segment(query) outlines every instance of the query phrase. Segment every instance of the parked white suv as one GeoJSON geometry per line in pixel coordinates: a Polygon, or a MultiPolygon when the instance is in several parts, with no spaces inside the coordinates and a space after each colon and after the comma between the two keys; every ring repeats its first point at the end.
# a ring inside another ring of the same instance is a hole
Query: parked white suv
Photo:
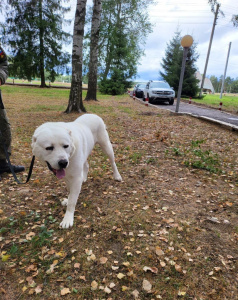
{"type": "Polygon", "coordinates": [[[173,105],[174,103],[175,91],[171,88],[167,82],[163,81],[154,81],[150,80],[146,85],[146,87],[144,91],[144,95],[143,99],[145,102],[145,98],[148,98],[149,102],[149,103],[162,102],[168,101],[170,105],[173,105]]]}

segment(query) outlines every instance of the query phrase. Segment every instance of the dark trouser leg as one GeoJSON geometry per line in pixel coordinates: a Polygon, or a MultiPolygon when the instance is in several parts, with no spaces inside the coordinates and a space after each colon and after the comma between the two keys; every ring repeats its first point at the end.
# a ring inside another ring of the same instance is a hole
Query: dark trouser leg
{"type": "MultiPolygon", "coordinates": [[[[11,154],[11,128],[6,114],[5,109],[0,108],[0,128],[2,136],[4,143],[9,155],[11,154]]],[[[1,140],[0,147],[0,174],[5,173],[5,172],[10,173],[11,171],[8,162],[6,161],[6,157],[3,146],[3,142],[1,140]]],[[[26,169],[22,166],[18,166],[12,165],[14,172],[16,173],[24,171],[26,169]]]]}
{"type": "MultiPolygon", "coordinates": [[[[1,109],[0,107],[0,128],[2,135],[2,137],[9,154],[10,156],[11,150],[11,129],[10,124],[7,117],[5,109],[1,109]]],[[[1,162],[2,161],[6,161],[6,157],[3,146],[2,142],[1,140],[0,147],[0,164],[1,162]]]]}

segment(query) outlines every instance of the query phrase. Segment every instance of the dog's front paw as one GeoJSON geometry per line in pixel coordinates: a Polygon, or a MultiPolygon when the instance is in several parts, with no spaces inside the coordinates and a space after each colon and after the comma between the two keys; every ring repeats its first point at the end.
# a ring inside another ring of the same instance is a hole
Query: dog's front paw
{"type": "Polygon", "coordinates": [[[61,202],[62,207],[63,206],[67,206],[68,202],[68,198],[64,198],[61,202]]]}
{"type": "Polygon", "coordinates": [[[115,175],[114,174],[114,179],[117,181],[122,181],[122,178],[120,174],[119,173],[115,175]]]}
{"type": "Polygon", "coordinates": [[[73,226],[74,216],[74,214],[69,212],[66,212],[65,216],[64,216],[63,220],[60,224],[60,228],[61,227],[66,229],[73,226]]]}

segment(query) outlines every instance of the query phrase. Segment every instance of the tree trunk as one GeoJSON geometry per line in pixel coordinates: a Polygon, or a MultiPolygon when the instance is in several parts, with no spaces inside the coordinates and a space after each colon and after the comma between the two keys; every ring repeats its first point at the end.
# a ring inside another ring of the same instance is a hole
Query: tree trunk
{"type": "Polygon", "coordinates": [[[72,76],[71,87],[68,106],[65,112],[67,113],[74,112],[87,112],[83,104],[82,95],[82,73],[83,51],[83,45],[84,29],[86,9],[86,4],[87,0],[77,0],[77,4],[76,8],[74,26],[73,40],[72,59],[72,76]]]}
{"type": "MultiPolygon", "coordinates": [[[[106,80],[111,69],[113,59],[115,59],[114,55],[115,55],[114,49],[115,51],[115,46],[114,42],[110,36],[109,34],[108,39],[106,49],[105,68],[102,77],[103,80],[106,80]]],[[[112,22],[114,22],[113,17],[114,16],[110,14],[109,20],[109,25],[110,31],[113,31],[113,27],[116,27],[116,31],[120,30],[121,16],[121,9],[122,5],[121,1],[118,1],[115,5],[116,23],[117,24],[112,25],[112,22]]]]}
{"type": "Polygon", "coordinates": [[[40,31],[39,35],[40,34],[39,38],[40,40],[40,69],[41,83],[40,87],[46,87],[45,79],[44,68],[44,49],[43,40],[44,30],[42,22],[43,17],[42,16],[42,0],[40,0],[39,3],[39,11],[40,31]]]}
{"type": "Polygon", "coordinates": [[[103,77],[102,75],[103,80],[106,80],[110,70],[112,61],[112,52],[113,54],[112,48],[109,40],[108,42],[107,53],[105,61],[106,63],[105,69],[103,73],[103,77]]]}
{"type": "Polygon", "coordinates": [[[101,0],[94,0],[93,12],[91,30],[91,34],[90,55],[89,69],[88,88],[87,95],[85,99],[86,100],[95,100],[96,102],[97,82],[97,73],[98,53],[98,49],[99,33],[100,29],[101,11],[101,0]]]}
{"type": "Polygon", "coordinates": [[[106,49],[105,67],[102,77],[103,80],[106,80],[111,67],[112,60],[113,56],[113,42],[112,44],[111,39],[109,35],[108,37],[106,49]]]}

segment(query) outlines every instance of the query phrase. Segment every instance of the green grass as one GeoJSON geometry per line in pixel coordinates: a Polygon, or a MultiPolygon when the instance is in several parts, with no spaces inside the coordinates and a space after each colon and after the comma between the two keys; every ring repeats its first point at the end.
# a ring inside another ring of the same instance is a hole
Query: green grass
{"type": "MultiPolygon", "coordinates": [[[[15,86],[9,85],[3,85],[5,86],[1,86],[1,90],[5,92],[7,94],[12,94],[13,96],[22,95],[35,95],[50,98],[48,97],[53,98],[64,97],[67,99],[69,98],[70,90],[71,89],[63,89],[45,88],[24,86],[20,86],[14,85],[15,86]]],[[[111,99],[112,95],[105,95],[98,92],[97,95],[98,100],[102,99],[107,100],[107,99],[111,99]]],[[[125,97],[125,95],[117,95],[119,96],[115,96],[119,101],[125,97]]],[[[84,99],[86,96],[87,91],[83,90],[82,94],[84,99]]]]}
{"type": "Polygon", "coordinates": [[[220,94],[206,94],[202,99],[196,98],[192,99],[192,101],[197,103],[204,104],[217,108],[219,107],[220,102],[222,102],[222,108],[231,111],[237,112],[238,108],[238,95],[231,94],[227,94],[222,96],[222,99],[220,99],[220,94]]]}
{"type": "Polygon", "coordinates": [[[134,153],[129,156],[131,157],[129,157],[132,162],[132,163],[136,164],[140,163],[142,156],[142,154],[138,152],[134,152],[134,153]]]}
{"type": "MultiPolygon", "coordinates": [[[[57,228],[65,212],[59,200],[67,196],[66,186],[48,171],[46,166],[37,163],[30,183],[26,186],[17,186],[10,175],[3,177],[0,183],[1,206],[0,217],[1,250],[0,261],[2,298],[9,294],[11,299],[107,299],[134,299],[132,291],[138,290],[140,299],[214,299],[218,300],[233,299],[236,292],[236,286],[229,280],[236,277],[237,271],[234,259],[227,259],[227,253],[234,256],[237,247],[235,238],[238,228],[232,218],[237,209],[236,201],[237,179],[236,145],[237,137],[235,133],[211,126],[187,117],[175,118],[168,112],[162,112],[158,118],[150,107],[146,108],[139,103],[134,102],[127,95],[112,97],[98,94],[99,101],[84,102],[88,111],[97,113],[105,119],[115,151],[115,157],[123,179],[123,183],[115,183],[112,179],[111,166],[104,154],[96,146],[89,161],[90,171],[87,182],[83,185],[76,209],[74,227],[68,231],[57,228]],[[222,221],[227,218],[231,223],[228,227],[200,221],[199,215],[205,221],[212,211],[212,215],[222,221]],[[146,293],[142,286],[143,279],[147,279],[152,285],[152,293],[146,293]],[[222,177],[204,170],[220,167],[224,172],[222,177]],[[108,296],[101,288],[111,283],[116,284],[108,296]],[[169,141],[155,140],[162,129],[169,141]],[[143,271],[145,266],[158,268],[158,274],[143,271]],[[61,288],[68,288],[71,294],[61,297],[61,288]],[[86,249],[94,252],[96,259],[90,261],[86,249]],[[94,279],[98,284],[98,289],[92,292],[91,284],[94,279]],[[165,254],[158,256],[155,250],[158,245],[165,254]],[[100,261],[101,256],[109,260],[104,265],[100,261]],[[126,274],[122,281],[116,276],[120,273],[126,274]],[[229,267],[222,264],[220,257],[224,257],[229,267]],[[43,290],[37,295],[35,288],[39,286],[43,290]],[[185,291],[187,295],[179,296],[179,291],[185,291]],[[213,267],[222,267],[216,274],[213,267]],[[163,153],[167,148],[168,153],[164,160],[163,153]],[[181,266],[181,272],[174,265],[181,266]],[[213,270],[214,276],[207,275],[213,270]],[[76,269],[75,262],[81,266],[76,269]],[[127,267],[123,262],[130,262],[127,267]],[[116,265],[118,270],[111,269],[116,265]],[[171,129],[175,133],[170,136],[171,129]],[[188,169],[184,164],[188,161],[188,169]],[[149,128],[151,133],[147,138],[149,128]]],[[[69,115],[58,112],[60,105],[67,107],[69,90],[47,89],[25,87],[3,86],[3,98],[12,124],[14,141],[13,146],[20,151],[13,151],[14,159],[27,166],[30,159],[30,140],[36,126],[48,121],[69,121],[75,118],[76,114],[69,115]]]]}
{"type": "Polygon", "coordinates": [[[38,104],[40,105],[33,106],[22,111],[27,112],[32,112],[49,111],[64,111],[65,109],[65,107],[60,105],[42,105],[38,104]]]}
{"type": "Polygon", "coordinates": [[[172,147],[170,148],[171,152],[174,156],[181,157],[182,157],[183,161],[182,162],[185,166],[194,168],[195,169],[202,169],[210,172],[211,173],[221,173],[220,164],[218,155],[209,149],[202,149],[201,146],[205,141],[203,140],[194,140],[196,141],[191,141],[191,143],[188,147],[180,146],[172,147]]]}
{"type": "MultiPolygon", "coordinates": [[[[16,79],[8,78],[7,81],[7,83],[14,84],[19,84],[32,85],[30,84],[35,85],[39,85],[40,87],[41,82],[38,80],[33,80],[30,82],[27,80],[20,79],[16,79]]],[[[55,81],[54,83],[50,82],[49,84],[49,80],[46,80],[46,85],[48,86],[50,83],[50,86],[64,86],[69,87],[70,85],[70,83],[63,82],[59,82],[55,81]]]]}
{"type": "MultiPolygon", "coordinates": [[[[42,109],[46,111],[49,110],[64,111],[65,107],[57,107],[53,108],[50,104],[50,100],[62,98],[67,102],[69,98],[70,89],[62,89],[46,88],[23,86],[19,86],[15,85],[13,86],[5,85],[1,87],[2,91],[12,97],[18,98],[20,96],[30,98],[32,94],[35,97],[41,97],[49,99],[49,106],[45,107],[41,107],[40,102],[37,107],[32,108],[32,111],[38,111],[42,109]]],[[[232,112],[238,112],[238,95],[230,94],[223,95],[222,99],[220,99],[220,94],[205,94],[201,100],[201,98],[193,98],[192,101],[201,104],[207,105],[211,107],[218,108],[221,101],[222,103],[222,109],[232,112]]],[[[112,95],[104,95],[99,92],[97,94],[97,98],[99,101],[103,99],[106,100],[110,100],[112,95]]],[[[121,106],[122,111],[130,114],[132,112],[130,108],[125,107],[121,106]]],[[[125,95],[118,95],[120,96],[115,96],[118,101],[122,101],[125,95]]],[[[83,100],[86,96],[87,91],[83,90],[83,100]]],[[[87,102],[84,102],[86,106],[87,102]]],[[[106,109],[112,109],[111,107],[106,109]]]]}
{"type": "MultiPolygon", "coordinates": [[[[70,90],[64,89],[63,89],[43,88],[23,86],[13,86],[5,85],[1,87],[1,90],[8,94],[15,96],[22,95],[20,96],[25,95],[30,96],[28,95],[40,96],[49,98],[67,97],[68,99],[70,90]]],[[[86,95],[86,91],[83,91],[83,95],[87,96],[86,95]]]]}
{"type": "Polygon", "coordinates": [[[109,106],[108,107],[104,107],[96,105],[90,105],[90,112],[93,113],[113,113],[113,107],[109,106]]]}
{"type": "Polygon", "coordinates": [[[123,112],[130,114],[133,112],[131,108],[127,107],[119,106],[119,109],[123,112]]]}

